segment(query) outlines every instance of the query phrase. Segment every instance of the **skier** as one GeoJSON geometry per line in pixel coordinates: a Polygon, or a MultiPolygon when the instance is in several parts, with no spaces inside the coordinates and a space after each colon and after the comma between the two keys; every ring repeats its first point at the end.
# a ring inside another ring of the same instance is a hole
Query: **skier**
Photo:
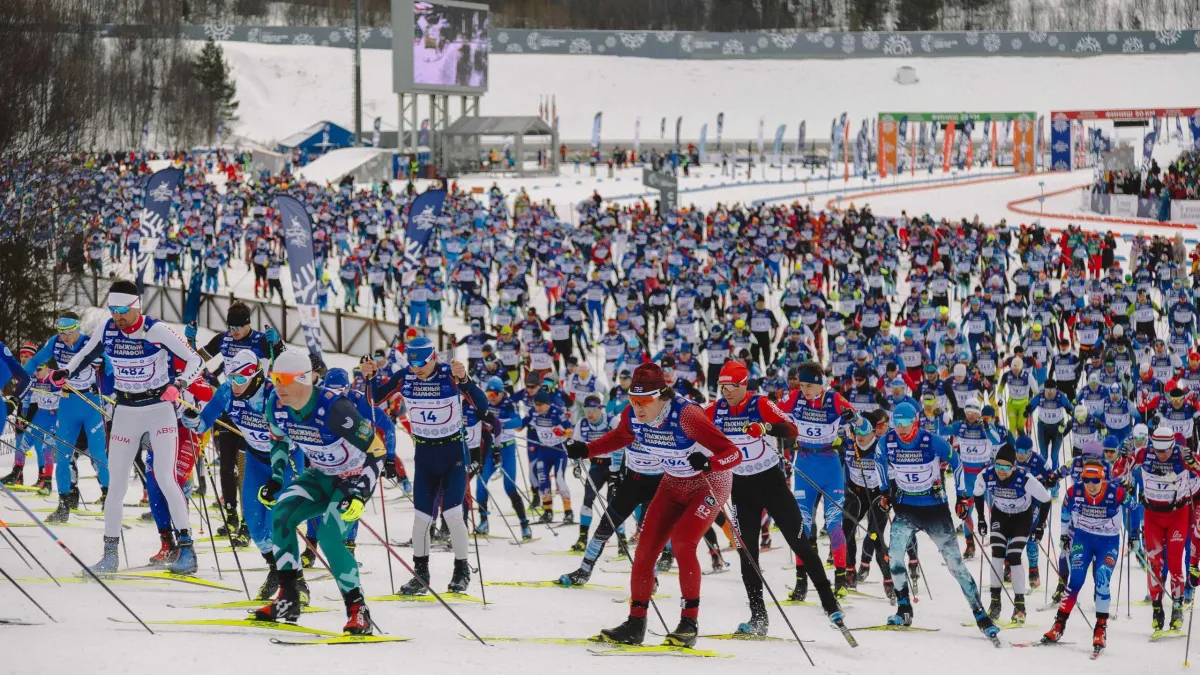
{"type": "Polygon", "coordinates": [[[917,411],[908,404],[901,404],[893,413],[893,427],[881,440],[882,448],[877,456],[880,475],[889,492],[881,497],[881,507],[886,509],[894,505],[896,513],[892,526],[889,554],[897,598],[897,613],[888,619],[889,625],[911,625],[913,613],[903,555],[917,531],[922,531],[933,540],[967,600],[979,629],[997,645],[999,631],[980,602],[978,588],[958,550],[940,467],[944,461],[957,472],[959,468],[958,457],[944,440],[920,429],[917,424],[917,411]]]}
{"type": "Polygon", "coordinates": [[[1095,592],[1096,618],[1093,634],[1093,653],[1097,656],[1106,645],[1106,631],[1111,600],[1110,585],[1113,570],[1118,556],[1123,505],[1131,500],[1123,487],[1107,479],[1105,467],[1100,459],[1088,459],[1084,466],[1079,484],[1070,485],[1065,494],[1061,512],[1062,534],[1060,540],[1064,550],[1070,551],[1070,565],[1068,591],[1060,603],[1053,626],[1043,635],[1042,642],[1058,643],[1065,631],[1065,626],[1087,576],[1088,568],[1092,569],[1095,592]]]}
{"type": "MultiPolygon", "coordinates": [[[[104,367],[101,359],[84,369],[77,378],[67,381],[72,388],[63,393],[58,409],[55,434],[60,441],[56,441],[55,481],[58,488],[59,504],[54,513],[47,517],[47,523],[68,523],[71,508],[78,507],[79,489],[72,485],[71,468],[75,448],[65,445],[76,440],[82,431],[86,438],[86,452],[96,471],[102,494],[102,501],[106,498],[108,489],[108,470],[104,418],[100,412],[100,396],[98,386],[97,367],[104,367]],[[92,405],[82,400],[85,396],[92,405]]],[[[51,359],[60,365],[69,362],[72,356],[85,345],[80,332],[80,320],[77,314],[67,311],[56,322],[57,335],[48,339],[44,346],[24,365],[27,370],[34,370],[51,359]]]]}
{"type": "Polygon", "coordinates": [[[289,348],[276,358],[269,376],[275,393],[264,403],[271,445],[271,477],[259,490],[258,499],[271,509],[271,544],[279,575],[279,592],[274,600],[254,613],[256,620],[295,623],[303,606],[300,591],[301,562],[296,530],[307,519],[321,517],[317,540],[345,603],[348,620],[343,630],[348,634],[371,634],[372,625],[359,580],[359,565],[344,544],[347,530],[359,519],[378,482],[386,451],[370,419],[362,418],[351,400],[315,384],[309,356],[289,348]],[[302,450],[310,466],[284,490],[284,483],[294,444],[302,450]]]}
{"type": "MultiPolygon", "coordinates": [[[[454,552],[454,569],[449,588],[451,592],[464,593],[471,582],[468,562],[468,533],[461,509],[466,490],[466,467],[467,458],[462,408],[464,395],[477,410],[488,410],[488,401],[484,393],[468,376],[465,364],[457,361],[447,364],[438,362],[436,349],[428,338],[416,337],[406,347],[407,365],[381,385],[372,384],[370,391],[374,401],[382,403],[399,391],[408,410],[415,451],[414,505],[413,542],[415,577],[401,588],[401,595],[425,594],[429,578],[430,525],[435,513],[435,498],[442,492],[441,511],[449,528],[454,552]]],[[[365,376],[374,376],[374,369],[368,364],[361,364],[365,376]]]]}
{"type": "Polygon", "coordinates": [[[737,447],[711,422],[698,405],[677,395],[666,383],[660,366],[648,362],[636,368],[630,393],[630,403],[616,428],[590,444],[571,439],[568,444],[568,455],[576,460],[606,454],[635,443],[651,457],[659,459],[666,473],[647,511],[631,575],[631,608],[627,620],[615,628],[600,631],[605,641],[638,645],[645,639],[647,606],[655,583],[654,570],[657,557],[670,538],[678,562],[682,606],[681,619],[675,630],[667,635],[665,645],[693,647],[698,634],[701,573],[696,554],[697,545],[729,498],[732,482],[730,470],[742,460],[737,447]]]}
{"type": "MultiPolygon", "coordinates": [[[[586,550],[592,518],[592,506],[597,496],[597,490],[608,484],[607,501],[611,502],[624,467],[623,453],[617,452],[610,456],[591,459],[587,469],[589,481],[585,482],[585,490],[582,508],[580,514],[580,528],[579,539],[571,546],[571,551],[582,552],[586,550]]],[[[599,396],[592,394],[582,398],[583,415],[576,422],[570,437],[587,442],[598,439],[611,430],[610,420],[605,414],[599,396]]],[[[617,533],[623,538],[624,534],[623,525],[619,525],[617,533]]],[[[584,470],[580,465],[576,470],[577,475],[584,470]]]]}
{"type": "Polygon", "coordinates": [[[876,559],[882,575],[885,594],[890,600],[895,597],[894,584],[891,574],[885,532],[888,522],[887,514],[879,507],[881,485],[876,460],[878,441],[889,426],[888,413],[878,410],[863,415],[870,423],[869,429],[860,427],[855,430],[853,442],[845,445],[844,454],[847,478],[846,513],[843,520],[843,529],[847,544],[847,575],[849,587],[853,590],[869,573],[872,554],[876,559]],[[851,569],[857,551],[857,529],[866,517],[869,526],[867,534],[864,538],[858,570],[851,569]]]}
{"type": "MultiPolygon", "coordinates": [[[[163,323],[142,314],[136,285],[127,279],[112,283],[106,302],[111,318],[99,324],[82,348],[63,366],[52,373],[51,380],[59,387],[68,384],[68,379],[77,378],[102,354],[112,364],[115,378],[116,401],[109,438],[110,490],[105,500],[104,552],[101,561],[92,568],[98,572],[116,572],[124,499],[133,462],[143,434],[150,434],[156,472],[163,476],[174,476],[178,449],[178,420],[173,403],[201,373],[203,361],[184,340],[163,323]],[[176,371],[171,355],[184,361],[184,369],[176,371]]],[[[190,519],[187,500],[177,483],[165,479],[160,485],[169,507],[179,546],[179,557],[169,567],[173,573],[194,574],[197,564],[189,525],[190,519]]]]}
{"type": "Polygon", "coordinates": [[[754,535],[764,511],[775,521],[794,554],[802,560],[803,568],[812,577],[826,615],[836,624],[842,621],[842,613],[832,591],[815,546],[804,530],[803,516],[795,499],[789,492],[786,478],[780,463],[777,439],[796,438],[796,425],[772,402],[765,397],[748,389],[748,368],[740,362],[730,360],[722,368],[718,379],[722,398],[708,405],[706,411],[710,419],[741,450],[742,460],[733,470],[732,496],[736,528],[741,533],[750,532],[750,537],[741,536],[743,546],[739,548],[742,566],[741,572],[751,611],[750,620],[738,626],[738,634],[767,635],[768,617],[763,596],[762,580],[754,569],[758,566],[759,542],[754,535]]]}
{"type": "Polygon", "coordinates": [[[1152,609],[1152,629],[1156,632],[1165,628],[1162,600],[1165,582],[1170,578],[1172,609],[1169,629],[1176,630],[1182,629],[1183,615],[1185,553],[1189,530],[1189,515],[1200,476],[1192,453],[1172,428],[1163,423],[1152,433],[1150,445],[1137,451],[1133,458],[1134,476],[1140,489],[1140,500],[1146,511],[1142,531],[1149,563],[1147,578],[1152,609]]]}
{"type": "MultiPolygon", "coordinates": [[[[828,532],[835,571],[834,591],[839,597],[847,594],[845,537],[842,526],[842,510],[844,506],[844,475],[838,451],[835,446],[842,423],[852,420],[857,424],[859,415],[842,395],[825,386],[823,372],[819,364],[809,362],[799,365],[799,386],[780,407],[784,412],[789,412],[799,431],[797,439],[798,447],[793,466],[795,496],[804,517],[805,532],[813,538],[813,513],[818,497],[823,498],[825,523],[828,532]]],[[[808,582],[802,564],[797,562],[795,599],[802,599],[808,582]]]]}
{"type": "Polygon", "coordinates": [[[1027,544],[1030,532],[1043,526],[1050,509],[1035,507],[1034,502],[1049,504],[1051,495],[1035,476],[1017,464],[1017,452],[1013,445],[1006,443],[997,450],[993,463],[978,475],[973,491],[980,532],[989,532],[990,566],[991,571],[990,584],[991,599],[988,614],[993,621],[998,620],[1001,608],[1002,569],[1010,569],[1013,588],[1013,612],[1011,623],[1020,624],[1025,622],[1026,612],[1024,597],[1026,589],[1026,576],[1021,553],[1027,544]],[[991,504],[989,529],[985,516],[984,498],[991,504]]]}

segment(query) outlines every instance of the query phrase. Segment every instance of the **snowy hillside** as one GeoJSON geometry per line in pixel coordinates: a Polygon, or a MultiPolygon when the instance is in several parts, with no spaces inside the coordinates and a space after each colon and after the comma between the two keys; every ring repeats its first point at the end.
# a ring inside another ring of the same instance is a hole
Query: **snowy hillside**
{"type": "MultiPolygon", "coordinates": [[[[830,120],[845,110],[853,121],[885,111],[1034,111],[1043,114],[1055,109],[1180,106],[1195,105],[1183,92],[1200,91],[1200,75],[1194,56],[1103,56],[1086,58],[888,59],[829,61],[682,62],[598,56],[552,56],[495,54],[490,57],[490,92],[480,100],[482,115],[537,115],[539,95],[556,95],[561,135],[566,141],[589,139],[594,113],[604,112],[602,138],[631,142],[639,115],[643,142],[658,141],[661,118],[667,117],[667,136],[672,139],[675,117],[683,115],[683,138],[697,139],[701,125],[707,121],[710,144],[716,139],[716,114],[725,112],[725,139],[757,139],[759,119],[764,117],[768,144],[777,125],[788,124],[785,140],[795,143],[798,122],[807,120],[809,138],[827,138],[830,120]],[[914,66],[919,82],[911,86],[893,82],[898,66],[914,66]]],[[[236,78],[240,106],[237,133],[261,142],[272,141],[322,119],[352,126],[353,56],[349,50],[321,47],[222,43],[236,78]]],[[[390,52],[366,50],[362,53],[364,130],[380,115],[385,128],[395,129],[399,105],[392,89],[390,52]]],[[[421,107],[420,118],[428,117],[427,106],[421,107]]]]}

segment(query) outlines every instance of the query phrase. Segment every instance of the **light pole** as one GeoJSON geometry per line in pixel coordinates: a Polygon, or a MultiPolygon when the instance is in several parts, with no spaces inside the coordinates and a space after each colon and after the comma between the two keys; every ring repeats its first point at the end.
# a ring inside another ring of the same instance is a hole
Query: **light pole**
{"type": "Polygon", "coordinates": [[[361,145],[362,127],[361,129],[362,109],[361,70],[361,0],[355,0],[354,25],[354,138],[353,146],[361,145]]]}

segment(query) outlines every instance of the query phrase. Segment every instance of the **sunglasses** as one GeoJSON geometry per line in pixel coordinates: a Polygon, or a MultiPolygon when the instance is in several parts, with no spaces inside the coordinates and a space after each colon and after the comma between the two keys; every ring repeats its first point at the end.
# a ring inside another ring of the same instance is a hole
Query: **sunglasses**
{"type": "Polygon", "coordinates": [[[646,395],[630,395],[629,398],[630,402],[639,406],[646,406],[653,402],[657,397],[657,392],[656,394],[646,395]]]}
{"type": "Polygon", "coordinates": [[[227,324],[228,329],[232,331],[239,331],[247,327],[250,324],[227,324]]]}
{"type": "Polygon", "coordinates": [[[273,383],[279,386],[287,386],[292,384],[301,378],[306,377],[309,373],[292,373],[272,372],[269,377],[273,383]]]}
{"type": "Polygon", "coordinates": [[[254,373],[249,375],[227,375],[230,382],[239,386],[242,386],[248,383],[254,377],[254,373]]]}
{"type": "Polygon", "coordinates": [[[598,406],[584,406],[584,408],[583,408],[585,412],[600,411],[602,409],[598,406]]]}
{"type": "Polygon", "coordinates": [[[1093,485],[1099,484],[1103,482],[1104,478],[1094,477],[1084,477],[1081,479],[1084,484],[1093,485]]]}
{"type": "Polygon", "coordinates": [[[1003,471],[1008,472],[1006,471],[1011,471],[1014,469],[1014,465],[1007,463],[997,463],[994,465],[996,470],[1003,471]]]}
{"type": "Polygon", "coordinates": [[[78,330],[80,325],[78,322],[64,323],[59,322],[56,326],[57,332],[62,333],[72,332],[78,330]]]}
{"type": "Polygon", "coordinates": [[[108,309],[111,313],[120,314],[124,314],[130,311],[132,307],[127,305],[123,306],[113,306],[109,305],[108,309]]]}

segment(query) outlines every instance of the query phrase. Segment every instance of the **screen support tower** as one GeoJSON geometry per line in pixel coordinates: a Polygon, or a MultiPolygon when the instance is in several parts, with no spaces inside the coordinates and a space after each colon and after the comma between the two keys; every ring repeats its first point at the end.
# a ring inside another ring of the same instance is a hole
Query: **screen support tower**
{"type": "Polygon", "coordinates": [[[425,98],[426,117],[429,121],[429,146],[433,162],[439,166],[444,165],[443,133],[459,117],[479,117],[480,96],[465,95],[398,93],[399,113],[399,132],[397,137],[398,149],[402,154],[416,155],[419,150],[419,128],[422,104],[421,98],[425,98]],[[451,111],[451,98],[459,98],[459,113],[456,118],[451,111]]]}

